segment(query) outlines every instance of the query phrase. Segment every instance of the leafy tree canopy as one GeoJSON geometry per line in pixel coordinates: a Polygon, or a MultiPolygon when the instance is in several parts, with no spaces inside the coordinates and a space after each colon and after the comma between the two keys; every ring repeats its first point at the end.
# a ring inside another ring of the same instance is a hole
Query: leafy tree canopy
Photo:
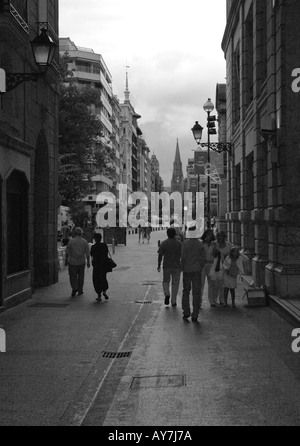
{"type": "Polygon", "coordinates": [[[98,89],[87,86],[83,88],[79,88],[72,83],[72,73],[67,69],[69,60],[67,52],[60,60],[60,71],[62,80],[69,76],[69,86],[61,85],[61,92],[59,116],[59,191],[61,195],[63,204],[68,206],[79,200],[86,195],[92,192],[90,179],[93,174],[98,173],[109,174],[109,166],[112,155],[111,150],[100,141],[102,134],[102,125],[97,116],[90,111],[92,104],[96,107],[100,105],[100,93],[98,89]]]}

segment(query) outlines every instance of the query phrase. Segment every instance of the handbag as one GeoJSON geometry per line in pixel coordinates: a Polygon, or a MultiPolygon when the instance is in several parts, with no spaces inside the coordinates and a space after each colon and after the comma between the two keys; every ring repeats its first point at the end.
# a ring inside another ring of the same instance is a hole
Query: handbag
{"type": "Polygon", "coordinates": [[[107,262],[106,260],[107,264],[106,271],[108,272],[112,272],[113,268],[117,267],[117,265],[112,258],[110,253],[108,250],[109,257],[107,257],[107,262]]]}

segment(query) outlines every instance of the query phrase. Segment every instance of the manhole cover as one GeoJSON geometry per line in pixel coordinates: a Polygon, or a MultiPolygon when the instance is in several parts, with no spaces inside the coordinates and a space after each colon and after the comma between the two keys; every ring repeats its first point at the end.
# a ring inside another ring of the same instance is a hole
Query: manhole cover
{"type": "Polygon", "coordinates": [[[36,303],[29,305],[29,307],[34,308],[65,308],[69,306],[71,304],[65,303],[36,303]]]}
{"type": "Polygon", "coordinates": [[[109,358],[126,358],[131,356],[132,352],[104,352],[106,351],[102,352],[102,357],[109,358]]]}
{"type": "Polygon", "coordinates": [[[131,387],[132,389],[149,388],[173,387],[181,387],[185,386],[186,380],[185,375],[156,375],[158,376],[138,377],[134,377],[132,380],[131,387]]]}

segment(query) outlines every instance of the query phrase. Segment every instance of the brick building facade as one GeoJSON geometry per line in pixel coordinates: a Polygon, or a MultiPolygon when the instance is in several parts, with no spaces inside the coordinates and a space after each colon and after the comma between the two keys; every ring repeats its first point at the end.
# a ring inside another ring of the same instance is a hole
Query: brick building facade
{"type": "Polygon", "coordinates": [[[242,246],[252,260],[252,275],[257,286],[266,284],[270,292],[283,298],[300,297],[300,178],[299,174],[300,158],[300,98],[292,91],[292,72],[300,63],[300,3],[293,0],[227,0],[227,24],[222,44],[227,64],[227,141],[231,141],[234,149],[228,165],[229,169],[228,196],[229,200],[227,216],[230,240],[236,244],[242,246]]]}
{"type": "MultiPolygon", "coordinates": [[[[0,189],[1,205],[0,226],[1,230],[0,247],[0,268],[1,272],[0,293],[0,308],[4,309],[30,298],[34,287],[47,286],[56,282],[58,278],[57,245],[57,215],[58,201],[57,178],[58,130],[58,73],[57,69],[58,49],[54,61],[45,74],[35,82],[31,81],[23,82],[1,95],[0,118],[0,189]]],[[[31,73],[38,72],[38,68],[34,61],[30,43],[39,33],[41,29],[46,27],[49,36],[58,44],[58,0],[38,0],[33,2],[17,0],[0,0],[0,67],[7,75],[7,87],[13,73],[31,73]]]]}

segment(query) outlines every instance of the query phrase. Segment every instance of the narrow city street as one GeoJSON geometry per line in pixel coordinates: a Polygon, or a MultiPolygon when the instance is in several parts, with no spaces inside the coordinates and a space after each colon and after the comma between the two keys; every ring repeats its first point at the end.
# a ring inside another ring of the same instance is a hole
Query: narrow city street
{"type": "Polygon", "coordinates": [[[165,231],[152,233],[150,243],[139,244],[137,235],[127,236],[127,246],[117,246],[114,257],[118,267],[109,276],[109,301],[96,302],[91,279],[93,270],[86,271],[84,296],[71,298],[67,270],[61,270],[59,284],[37,290],[32,299],[0,315],[0,326],[5,329],[7,338],[7,352],[0,355],[0,425],[21,426],[177,426],[300,426],[300,355],[293,353],[291,348],[293,327],[269,307],[247,308],[242,284],[239,289],[236,309],[210,308],[206,293],[198,324],[183,321],[179,295],[177,309],[164,307],[161,282],[162,276],[157,271],[157,241],[165,239],[165,231]]]}

